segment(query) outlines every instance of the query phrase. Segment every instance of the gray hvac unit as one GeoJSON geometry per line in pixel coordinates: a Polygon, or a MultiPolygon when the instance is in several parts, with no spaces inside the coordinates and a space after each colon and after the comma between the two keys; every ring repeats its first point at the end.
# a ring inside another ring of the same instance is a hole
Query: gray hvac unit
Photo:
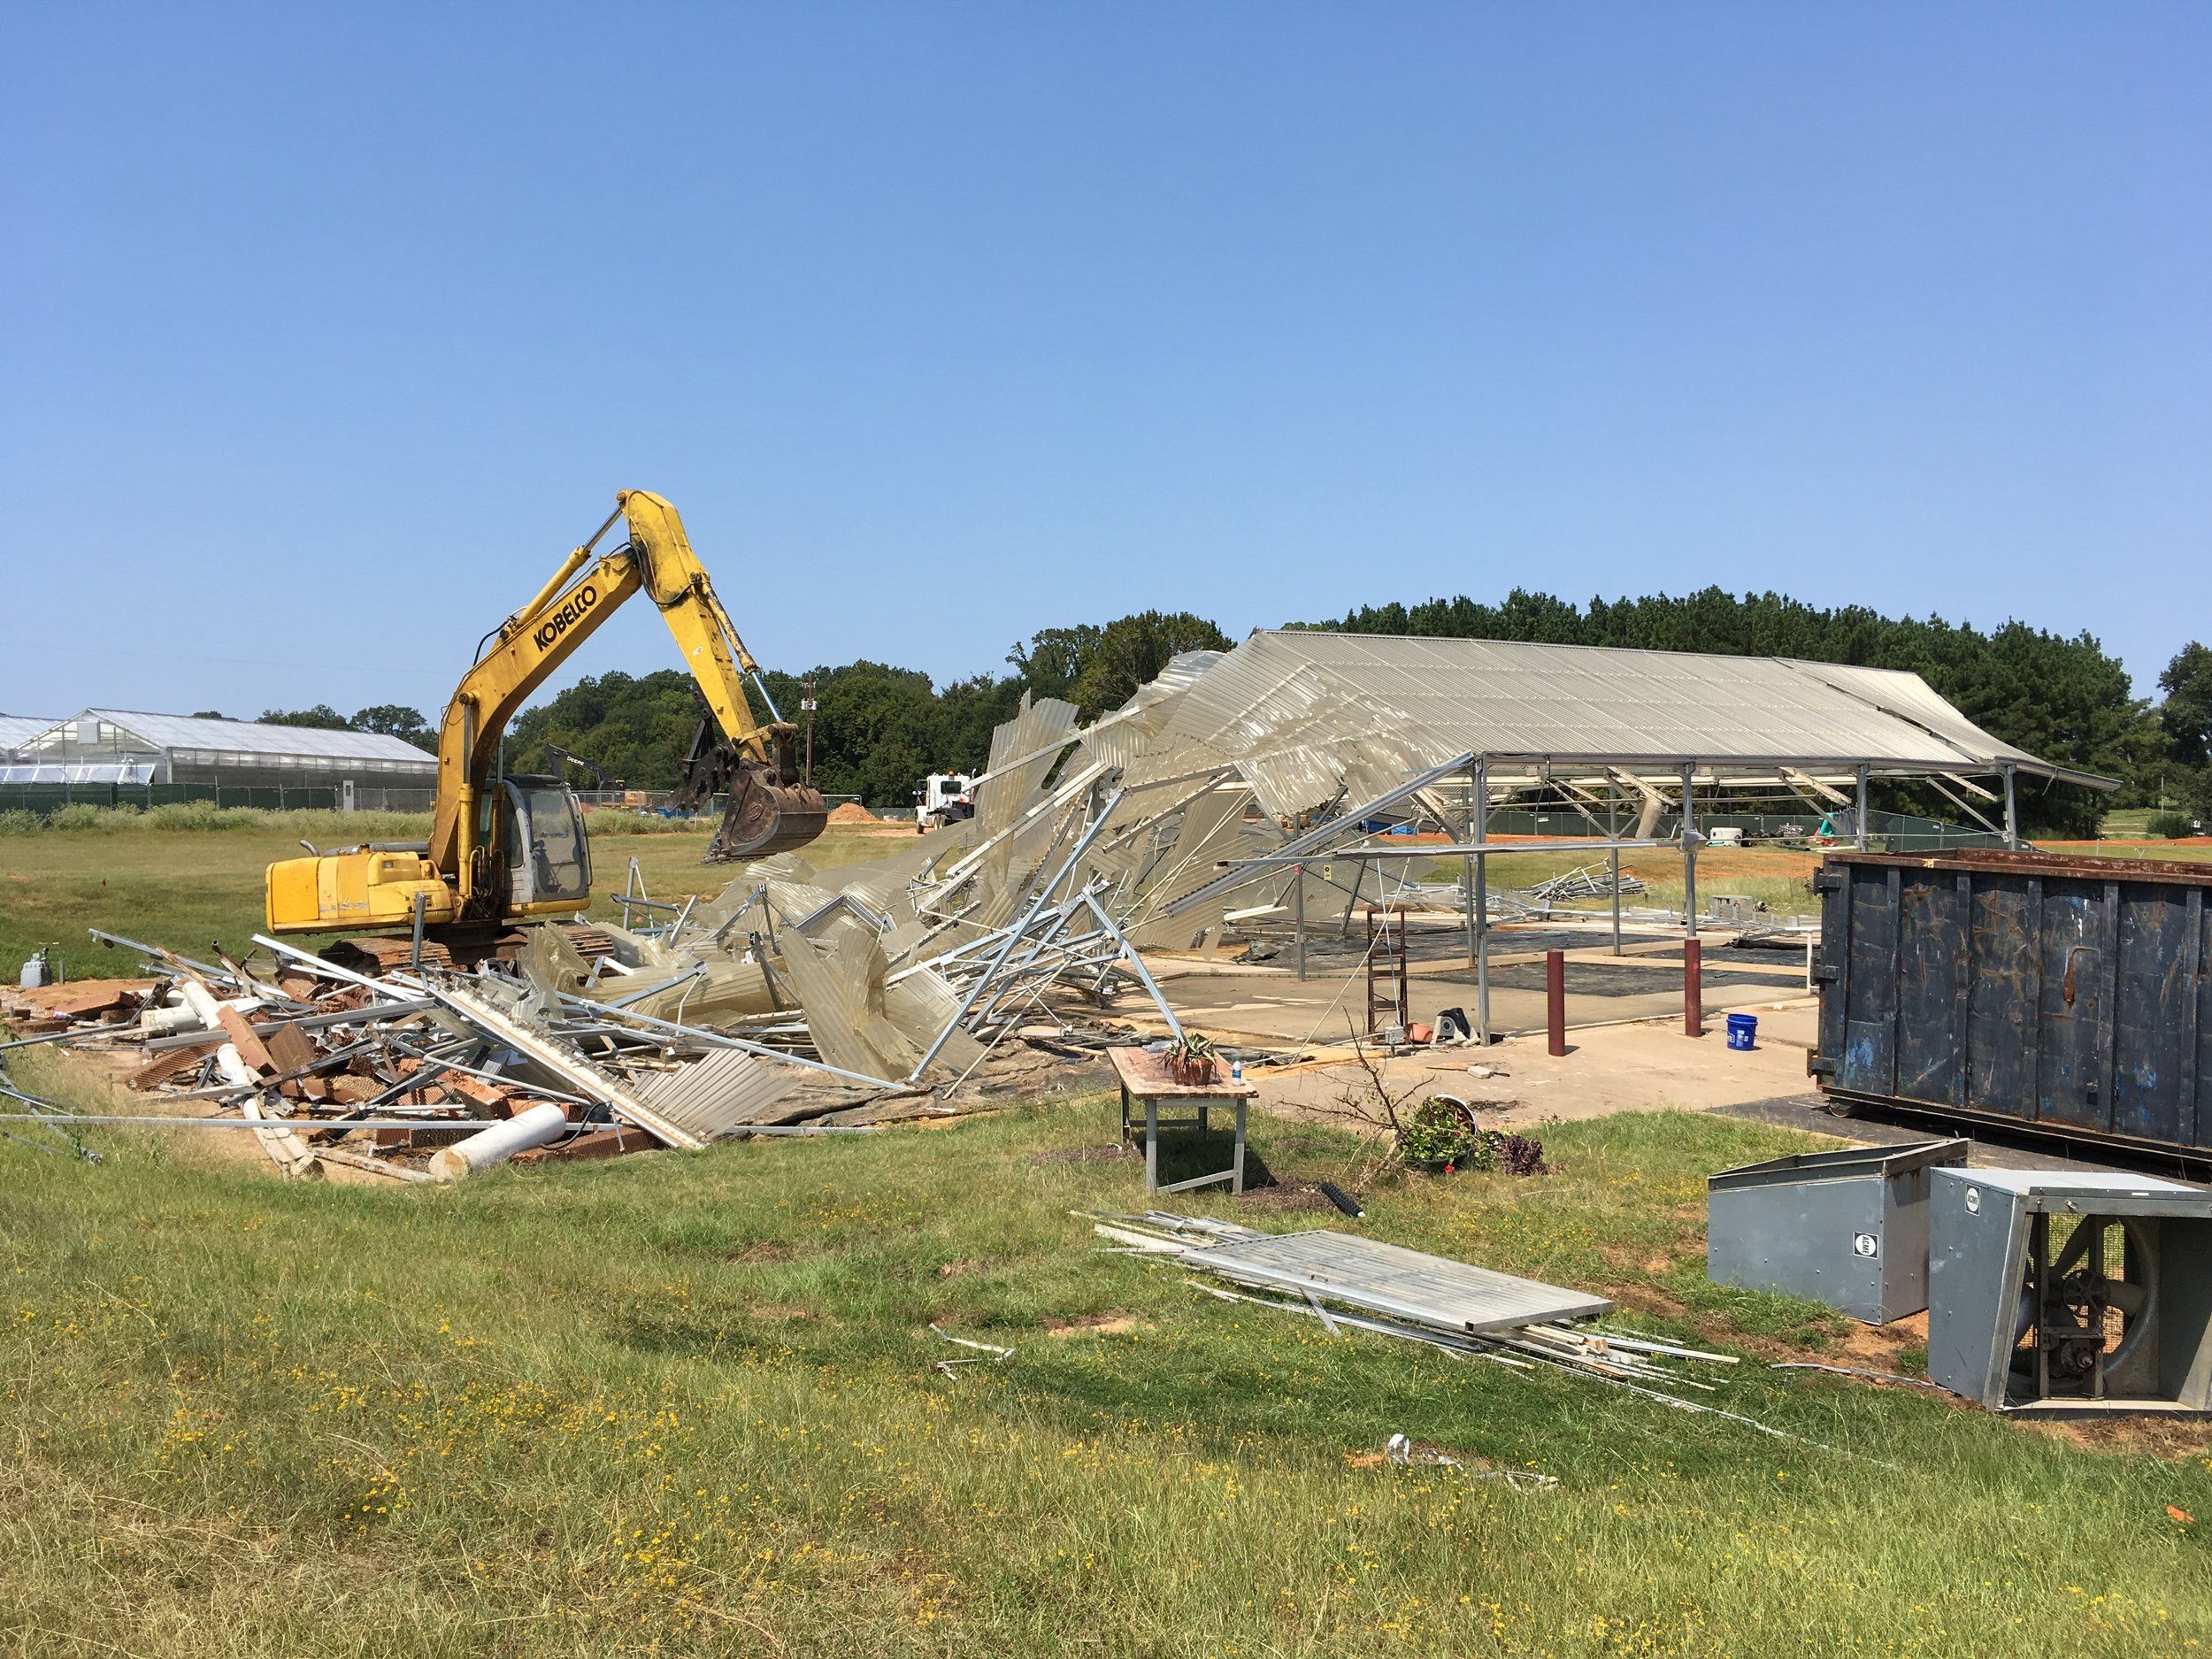
{"type": "Polygon", "coordinates": [[[2173,1182],[2120,1173],[1943,1169],[1934,1171],[1931,1190],[1929,1376],[1989,1409],[2060,1413],[2147,1410],[2201,1412],[2212,1408],[2212,1192],[2173,1182]]]}
{"type": "Polygon", "coordinates": [[[1934,1166],[1964,1164],[1970,1142],[1956,1139],[1899,1147],[1866,1148],[1796,1156],[1722,1171],[1709,1178],[1708,1271],[1712,1282],[1752,1289],[1778,1291],[1823,1303],[1871,1325],[1883,1325],[1928,1307],[1928,1174],[1934,1166]]]}

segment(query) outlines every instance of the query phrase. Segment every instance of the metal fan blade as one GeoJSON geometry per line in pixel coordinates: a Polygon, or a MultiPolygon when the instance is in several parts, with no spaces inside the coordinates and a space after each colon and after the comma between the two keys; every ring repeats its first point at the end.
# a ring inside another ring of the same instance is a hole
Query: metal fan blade
{"type": "Polygon", "coordinates": [[[2098,1286],[2107,1305],[2131,1317],[2139,1314],[2148,1305],[2149,1294],[2147,1287],[2129,1281],[2107,1279],[2098,1286]]]}

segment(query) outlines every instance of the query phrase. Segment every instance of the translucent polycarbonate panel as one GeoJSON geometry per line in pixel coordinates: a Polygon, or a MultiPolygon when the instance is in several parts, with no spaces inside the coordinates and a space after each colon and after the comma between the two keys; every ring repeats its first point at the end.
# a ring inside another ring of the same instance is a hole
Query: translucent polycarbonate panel
{"type": "Polygon", "coordinates": [[[1986,772],[2006,762],[2040,771],[2046,764],[1979,730],[1914,675],[1760,658],[1479,641],[1424,639],[1286,631],[1257,633],[1194,679],[1173,703],[1159,734],[1230,756],[1271,810],[1302,811],[1329,799],[1340,786],[1355,797],[1379,792],[1407,773],[1465,753],[1560,757],[1663,772],[1686,762],[1770,768],[1869,765],[1887,769],[1986,772]]]}

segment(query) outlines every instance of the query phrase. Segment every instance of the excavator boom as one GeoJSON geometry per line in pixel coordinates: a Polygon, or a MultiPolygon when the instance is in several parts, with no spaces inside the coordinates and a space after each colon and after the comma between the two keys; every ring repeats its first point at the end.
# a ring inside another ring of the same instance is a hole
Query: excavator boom
{"type": "Polygon", "coordinates": [[[745,693],[744,676],[759,672],[691,548],[676,509],[657,495],[626,490],[604,524],[571,554],[530,602],[504,621],[460,681],[442,718],[434,823],[426,846],[380,848],[285,861],[269,869],[268,922],[275,932],[399,925],[485,926],[580,912],[588,902],[588,853],[573,797],[558,779],[502,778],[501,739],[525,701],[626,600],[642,589],[655,603],[701,689],[721,737],[717,750],[729,805],[714,842],[715,856],[755,856],[805,845],[822,832],[827,811],[818,794],[801,782],[793,757],[793,728],[780,719],[757,720],[745,693]],[[626,522],[627,539],[603,555],[594,551],[618,521],[626,522]],[[565,799],[568,825],[551,824],[565,799]]]}

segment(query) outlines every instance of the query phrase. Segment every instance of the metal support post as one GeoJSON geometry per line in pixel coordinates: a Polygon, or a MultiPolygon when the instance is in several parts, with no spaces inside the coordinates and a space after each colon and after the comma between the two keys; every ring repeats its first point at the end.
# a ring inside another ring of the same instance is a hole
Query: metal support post
{"type": "Polygon", "coordinates": [[[1102,930],[1117,942],[1120,954],[1153,999],[1174,1039],[1180,1041],[1185,1033],[1171,1006],[1144,964],[1140,952],[1093,894],[1087,892],[1082,901],[1090,910],[1102,930]]]}
{"type": "Polygon", "coordinates": [[[1869,848],[1869,768],[1864,764],[1857,767],[1855,816],[1855,848],[1863,851],[1869,848]]]}
{"type": "Polygon", "coordinates": [[[1682,797],[1679,826],[1683,850],[1685,878],[1685,916],[1687,938],[1695,940],[1698,933],[1698,920],[1695,871],[1696,851],[1700,838],[1694,821],[1693,794],[1694,765],[1685,764],[1681,773],[1682,797]]]}
{"type": "MultiPolygon", "coordinates": [[[[1613,953],[1617,957],[1622,955],[1622,910],[1619,850],[1617,846],[1608,854],[1612,891],[1611,901],[1612,940],[1613,953]]],[[[1617,818],[1618,784],[1609,772],[1608,840],[1618,840],[1617,818]]]]}
{"type": "MultiPolygon", "coordinates": [[[[1363,822],[1463,767],[1469,758],[1463,756],[1417,774],[1386,792],[1342,813],[1275,849],[1275,857],[1286,861],[1320,851],[1330,841],[1340,840],[1363,822]]],[[[1234,868],[1175,900],[1160,913],[1165,918],[1179,917],[1247,882],[1250,878],[1242,866],[1234,868]]]]}
{"type": "Polygon", "coordinates": [[[1306,939],[1303,866],[1293,865],[1294,951],[1296,979],[1302,983],[1307,979],[1306,939]]]}
{"type": "MultiPolygon", "coordinates": [[[[1462,888],[1467,903],[1466,928],[1467,964],[1471,972],[1477,968],[1478,938],[1474,900],[1476,860],[1471,856],[1463,857],[1462,888]]],[[[1462,835],[1471,841],[1474,832],[1474,797],[1479,786],[1479,770],[1471,760],[1468,775],[1469,807],[1462,826],[1462,835]]]]}
{"type": "Polygon", "coordinates": [[[2020,844],[2017,830],[2016,799],[2016,772],[2014,765],[2007,764],[2003,770],[2002,776],[2004,800],[2004,839],[2007,849],[2017,850],[2020,844]]]}
{"type": "Polygon", "coordinates": [[[426,893],[419,890],[414,895],[410,970],[419,970],[421,964],[426,916],[426,893]]]}
{"type": "MultiPolygon", "coordinates": [[[[1488,953],[1486,905],[1487,857],[1476,857],[1472,903],[1477,950],[1477,1041],[1486,1048],[1492,1041],[1491,1015],[1488,977],[1488,953]]],[[[1486,844],[1487,821],[1487,760],[1485,757],[1476,761],[1473,801],[1473,845],[1486,844]]]]}
{"type": "Polygon", "coordinates": [[[1684,964],[1685,1033],[1694,1038],[1704,1035],[1701,1003],[1701,941],[1694,937],[1686,940],[1684,964]]]}
{"type": "Polygon", "coordinates": [[[818,704],[815,682],[810,674],[802,684],[802,696],[801,708],[806,718],[804,732],[804,755],[802,780],[807,787],[811,787],[814,729],[814,717],[818,704]]]}

